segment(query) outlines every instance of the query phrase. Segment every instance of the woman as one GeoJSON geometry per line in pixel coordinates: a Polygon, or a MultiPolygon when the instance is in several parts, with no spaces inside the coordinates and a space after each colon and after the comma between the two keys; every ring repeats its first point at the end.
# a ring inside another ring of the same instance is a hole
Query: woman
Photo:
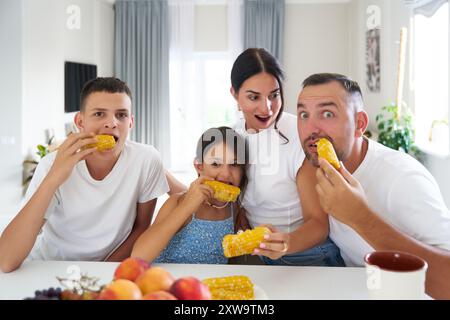
{"type": "Polygon", "coordinates": [[[283,72],[277,60],[264,49],[250,48],[240,54],[234,63],[231,73],[231,92],[243,114],[243,118],[235,125],[235,129],[248,139],[250,162],[247,170],[248,184],[242,203],[247,212],[247,218],[250,226],[268,225],[273,232],[253,254],[259,255],[266,264],[299,265],[332,266],[345,266],[337,247],[328,237],[329,228],[327,214],[321,211],[314,185],[311,181],[316,179],[315,170],[306,159],[297,135],[296,116],[283,112],[283,72]],[[301,203],[300,199],[308,199],[301,203]]]}

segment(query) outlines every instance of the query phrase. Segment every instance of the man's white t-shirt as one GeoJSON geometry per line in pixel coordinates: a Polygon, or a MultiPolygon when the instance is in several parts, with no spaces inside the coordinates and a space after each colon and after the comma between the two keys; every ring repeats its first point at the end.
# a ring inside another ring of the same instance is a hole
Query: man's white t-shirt
{"type": "Polygon", "coordinates": [[[303,223],[303,219],[296,181],[297,173],[305,158],[303,150],[299,141],[297,130],[297,116],[287,113],[283,113],[277,125],[279,131],[290,141],[286,142],[273,127],[255,133],[248,133],[245,127],[245,120],[241,119],[235,126],[235,130],[246,138],[248,142],[250,164],[247,170],[248,183],[244,192],[243,205],[248,213],[247,217],[252,228],[262,224],[270,224],[278,228],[283,232],[293,231],[303,223]]]}
{"type": "MultiPolygon", "coordinates": [[[[169,189],[159,154],[155,148],[148,145],[127,141],[118,159],[111,172],[101,181],[93,179],[88,171],[85,161],[80,161],[74,168],[70,176],[57,190],[45,214],[46,221],[29,257],[33,259],[52,260],[77,260],[100,261],[105,259],[126,240],[132,229],[137,213],[137,204],[150,201],[167,192],[169,189]]],[[[29,200],[49,171],[55,159],[57,152],[53,152],[45,157],[40,161],[26,194],[25,203],[29,200]]]]}
{"type": "MultiPolygon", "coordinates": [[[[363,187],[370,208],[388,222],[399,230],[421,242],[432,246],[450,250],[450,213],[445,204],[436,181],[428,171],[417,161],[407,154],[390,149],[368,138],[368,151],[363,161],[353,174],[363,187]]],[[[330,237],[336,243],[347,266],[364,266],[364,255],[375,250],[357,234],[354,230],[330,216],[330,237]]]]}

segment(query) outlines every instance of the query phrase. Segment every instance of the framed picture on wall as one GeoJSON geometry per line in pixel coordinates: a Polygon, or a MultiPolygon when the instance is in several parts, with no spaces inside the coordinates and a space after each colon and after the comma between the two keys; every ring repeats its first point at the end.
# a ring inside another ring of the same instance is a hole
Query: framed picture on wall
{"type": "Polygon", "coordinates": [[[366,32],[366,81],[369,91],[374,92],[380,92],[380,29],[371,29],[366,32]]]}

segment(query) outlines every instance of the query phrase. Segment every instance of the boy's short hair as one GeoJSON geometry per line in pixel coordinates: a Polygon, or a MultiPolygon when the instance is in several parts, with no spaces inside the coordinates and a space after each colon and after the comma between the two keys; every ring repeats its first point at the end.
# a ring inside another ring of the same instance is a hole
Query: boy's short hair
{"type": "Polygon", "coordinates": [[[87,81],[83,87],[80,94],[80,111],[84,113],[85,107],[85,103],[88,96],[93,93],[97,92],[120,93],[126,93],[132,101],[132,95],[130,90],[126,83],[119,79],[114,77],[97,77],[97,78],[87,81]]]}

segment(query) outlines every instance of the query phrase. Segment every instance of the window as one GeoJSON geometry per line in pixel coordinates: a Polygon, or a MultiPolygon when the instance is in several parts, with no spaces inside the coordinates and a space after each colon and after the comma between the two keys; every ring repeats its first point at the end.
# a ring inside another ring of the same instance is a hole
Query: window
{"type": "Polygon", "coordinates": [[[449,129],[448,125],[449,105],[449,68],[448,64],[449,54],[449,9],[448,2],[440,7],[433,16],[427,17],[420,15],[414,15],[414,74],[415,88],[414,92],[415,98],[416,143],[425,151],[445,155],[449,154],[449,129]]]}
{"type": "MultiPolygon", "coordinates": [[[[202,133],[210,127],[231,126],[236,122],[237,109],[236,104],[230,93],[230,74],[233,62],[228,52],[194,52],[190,63],[182,62],[187,64],[182,76],[189,75],[180,86],[176,86],[177,81],[171,81],[171,135],[172,165],[171,169],[179,172],[192,171],[192,163],[195,153],[197,141],[202,133]]],[[[176,80],[176,75],[171,74],[172,78],[176,80]]],[[[174,69],[176,71],[176,66],[171,65],[174,69]]]]}

